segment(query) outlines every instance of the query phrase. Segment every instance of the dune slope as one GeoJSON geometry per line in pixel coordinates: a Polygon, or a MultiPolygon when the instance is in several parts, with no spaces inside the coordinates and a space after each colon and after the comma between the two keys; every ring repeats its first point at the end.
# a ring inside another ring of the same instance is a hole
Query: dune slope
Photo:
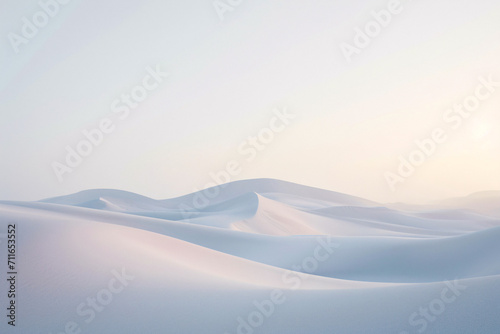
{"type": "MultiPolygon", "coordinates": [[[[0,202],[0,221],[4,232],[8,224],[16,224],[18,277],[17,320],[15,331],[23,333],[65,333],[72,329],[87,333],[308,333],[494,333],[499,327],[500,267],[500,222],[492,193],[425,207],[394,205],[386,206],[356,197],[276,180],[261,179],[234,182],[211,189],[209,199],[203,191],[164,201],[116,190],[92,190],[36,202],[0,202]]],[[[14,331],[4,320],[0,325],[1,333],[14,331]]],[[[6,259],[6,247],[1,242],[0,255],[6,259]]],[[[0,285],[2,292],[9,289],[6,279],[0,285]]]]}

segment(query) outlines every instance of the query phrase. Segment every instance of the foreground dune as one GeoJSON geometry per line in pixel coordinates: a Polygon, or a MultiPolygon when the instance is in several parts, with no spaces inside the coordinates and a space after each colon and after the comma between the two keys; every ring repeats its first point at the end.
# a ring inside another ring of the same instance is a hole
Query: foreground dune
{"type": "MultiPolygon", "coordinates": [[[[383,205],[356,197],[275,180],[261,179],[235,182],[202,192],[167,200],[157,200],[117,190],[93,190],[37,202],[0,202],[0,218],[2,225],[16,223],[18,252],[18,316],[15,330],[20,333],[99,333],[316,333],[496,333],[500,327],[500,243],[499,194],[492,192],[425,206],[383,205]]],[[[0,326],[1,332],[13,329],[3,321],[0,326]]],[[[7,289],[7,282],[3,279],[0,284],[2,291],[7,289]]]]}

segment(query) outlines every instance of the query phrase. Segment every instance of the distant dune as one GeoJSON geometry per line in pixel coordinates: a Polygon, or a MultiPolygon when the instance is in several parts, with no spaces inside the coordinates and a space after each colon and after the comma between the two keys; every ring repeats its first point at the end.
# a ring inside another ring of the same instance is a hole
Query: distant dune
{"type": "MultiPolygon", "coordinates": [[[[157,200],[125,191],[97,189],[35,202],[0,201],[0,218],[3,223],[17,223],[19,251],[19,333],[63,333],[68,322],[75,322],[84,333],[152,333],[199,334],[268,333],[272,334],[381,333],[497,333],[500,325],[500,192],[485,192],[422,206],[399,204],[385,205],[353,196],[272,179],[258,179],[234,182],[173,199],[157,200]],[[89,297],[98,297],[117,273],[124,271],[130,278],[124,289],[107,300],[93,309],[86,303],[89,297]]],[[[6,292],[7,282],[3,278],[0,289],[6,292]]],[[[4,320],[0,325],[1,333],[7,326],[4,320]]]]}

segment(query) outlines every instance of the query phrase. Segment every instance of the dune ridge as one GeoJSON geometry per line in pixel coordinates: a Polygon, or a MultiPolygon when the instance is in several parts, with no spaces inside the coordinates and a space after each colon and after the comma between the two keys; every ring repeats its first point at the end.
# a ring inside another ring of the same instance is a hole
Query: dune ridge
{"type": "MultiPolygon", "coordinates": [[[[428,321],[428,333],[493,333],[500,325],[498,317],[494,316],[500,291],[500,220],[498,216],[497,191],[421,206],[382,204],[352,196],[277,180],[259,179],[234,182],[209,190],[212,195],[201,207],[195,204],[203,191],[171,199],[157,200],[125,191],[105,189],[90,190],[35,202],[0,201],[1,222],[16,222],[19,230],[20,264],[23,274],[20,279],[20,305],[24,305],[19,327],[25,333],[59,333],[68,321],[75,321],[85,333],[158,333],[168,331],[175,333],[245,333],[239,319],[249,322],[247,317],[261,301],[268,300],[274,291],[281,291],[283,303],[273,305],[273,312],[258,326],[247,325],[253,333],[417,333],[420,328],[409,320],[419,308],[439,299],[445,289],[456,291],[456,301],[445,304],[446,310],[428,321]],[[113,270],[124,270],[134,278],[126,288],[89,323],[75,310],[82,301],[105,287],[113,270]]],[[[6,288],[6,282],[1,281],[0,288],[6,288]]]]}

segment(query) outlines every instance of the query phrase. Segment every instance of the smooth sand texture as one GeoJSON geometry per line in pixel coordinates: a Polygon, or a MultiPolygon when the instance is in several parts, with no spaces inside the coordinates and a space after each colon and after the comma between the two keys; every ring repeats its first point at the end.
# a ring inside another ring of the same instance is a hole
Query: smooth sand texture
{"type": "MultiPolygon", "coordinates": [[[[93,190],[37,202],[0,202],[0,217],[2,224],[15,223],[17,227],[18,263],[18,315],[16,330],[20,333],[64,333],[68,323],[74,322],[82,333],[288,333],[420,333],[495,333],[500,327],[500,219],[496,214],[500,196],[496,193],[487,193],[425,206],[384,205],[351,196],[275,180],[260,179],[229,183],[211,192],[218,195],[203,201],[203,192],[167,200],[157,200],[118,190],[93,190]],[[126,273],[125,285],[119,293],[102,291],[117,286],[116,273],[126,273]],[[97,306],[88,305],[88,298],[95,298],[97,306]],[[194,207],[197,200],[206,204],[201,208],[194,207]]],[[[3,320],[0,324],[1,332],[12,329],[3,320]]],[[[5,292],[6,281],[2,279],[0,286],[5,292]]],[[[0,255],[7,254],[2,242],[0,255]]]]}

